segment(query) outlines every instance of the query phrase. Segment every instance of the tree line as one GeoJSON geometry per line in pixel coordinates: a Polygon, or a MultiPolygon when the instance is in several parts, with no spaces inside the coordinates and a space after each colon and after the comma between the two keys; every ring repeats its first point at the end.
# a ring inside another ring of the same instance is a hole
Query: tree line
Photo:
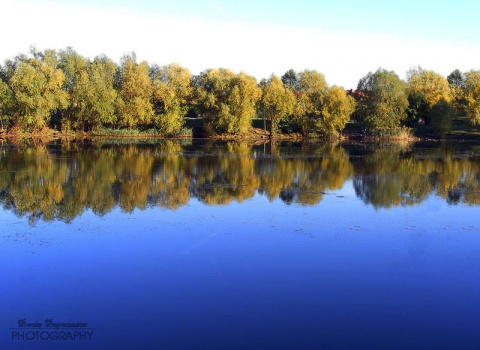
{"type": "Polygon", "coordinates": [[[295,71],[291,69],[281,77],[274,75],[259,81],[243,72],[236,74],[227,69],[208,69],[194,76],[188,69],[176,64],[163,65],[149,64],[145,61],[138,63],[134,53],[124,55],[118,65],[102,54],[91,61],[70,48],[58,51],[46,50],[42,52],[32,48],[29,55],[21,54],[0,64],[0,132],[40,132],[46,128],[53,128],[66,132],[94,132],[102,128],[133,130],[154,130],[160,134],[171,136],[181,133],[187,116],[201,118],[207,134],[242,135],[251,130],[253,117],[263,119],[263,126],[272,137],[277,133],[298,133],[302,135],[337,136],[351,119],[361,123],[366,131],[397,130],[402,127],[426,125],[439,134],[449,132],[453,115],[464,114],[472,125],[480,125],[480,71],[473,70],[463,73],[456,69],[446,78],[436,72],[416,67],[407,72],[407,80],[402,80],[395,72],[382,69],[369,73],[359,81],[357,89],[347,91],[340,87],[328,85],[322,73],[314,70],[295,71]]]}

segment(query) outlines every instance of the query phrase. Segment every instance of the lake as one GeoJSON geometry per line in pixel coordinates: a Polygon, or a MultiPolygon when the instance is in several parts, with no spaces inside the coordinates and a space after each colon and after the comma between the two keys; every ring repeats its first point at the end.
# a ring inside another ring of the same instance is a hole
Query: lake
{"type": "Polygon", "coordinates": [[[13,144],[0,144],[0,308],[0,349],[480,349],[480,145],[464,143],[370,144],[324,144],[283,142],[250,144],[202,140],[124,141],[89,141],[13,144]]]}

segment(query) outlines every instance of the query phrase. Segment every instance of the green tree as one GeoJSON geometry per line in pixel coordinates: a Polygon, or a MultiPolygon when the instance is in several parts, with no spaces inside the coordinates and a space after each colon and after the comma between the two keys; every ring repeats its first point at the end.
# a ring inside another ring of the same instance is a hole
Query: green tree
{"type": "Polygon", "coordinates": [[[268,125],[270,136],[274,136],[278,131],[278,126],[280,121],[293,113],[295,102],[295,97],[290,89],[286,89],[281,80],[277,76],[272,75],[269,80],[260,85],[262,85],[262,97],[260,103],[260,111],[266,121],[268,121],[268,125]]]}
{"type": "Polygon", "coordinates": [[[438,135],[443,136],[450,131],[451,127],[451,123],[453,110],[451,104],[445,100],[442,99],[435,104],[429,111],[429,118],[431,121],[432,130],[438,135]]]}
{"type": "Polygon", "coordinates": [[[198,110],[204,119],[206,131],[211,134],[215,133],[238,134],[248,131],[251,126],[251,120],[255,114],[255,110],[256,104],[262,94],[254,78],[242,73],[236,75],[228,69],[210,69],[200,74],[194,81],[195,91],[195,96],[198,110]]]}
{"type": "Polygon", "coordinates": [[[465,88],[465,75],[458,69],[456,69],[450,73],[447,77],[447,80],[449,84],[451,89],[454,88],[465,88]]]}
{"type": "Polygon", "coordinates": [[[88,73],[88,82],[83,91],[85,98],[81,100],[83,111],[80,121],[90,130],[94,130],[105,125],[113,125],[117,120],[115,113],[115,104],[118,94],[115,88],[115,75],[118,69],[116,64],[112,60],[105,56],[97,56],[89,66],[88,73]]]}
{"type": "Polygon", "coordinates": [[[370,72],[359,81],[357,88],[362,93],[357,102],[357,114],[361,121],[369,128],[375,129],[382,128],[394,128],[400,126],[400,122],[406,118],[406,110],[408,106],[408,101],[406,91],[406,85],[393,71],[389,71],[379,68],[375,73],[370,72]]]}
{"type": "Polygon", "coordinates": [[[452,94],[453,109],[459,114],[465,113],[465,107],[467,103],[465,98],[465,94],[466,82],[465,74],[460,71],[461,70],[455,69],[447,78],[452,94]]]}
{"type": "Polygon", "coordinates": [[[289,69],[281,78],[282,81],[285,87],[289,87],[294,91],[299,91],[300,87],[300,81],[299,74],[294,71],[293,69],[289,69]]]}
{"type": "Polygon", "coordinates": [[[196,106],[202,118],[203,116],[205,128],[208,134],[223,133],[228,132],[228,126],[222,125],[220,120],[225,120],[228,115],[229,109],[227,100],[230,90],[230,83],[235,75],[231,70],[220,68],[222,69],[208,69],[195,78],[193,82],[195,90],[195,94],[196,106]]]}
{"type": "Polygon", "coordinates": [[[303,135],[308,135],[315,127],[315,121],[321,117],[323,101],[328,89],[324,75],[314,70],[306,70],[299,73],[299,97],[295,109],[295,118],[301,130],[303,135]]]}
{"type": "Polygon", "coordinates": [[[13,92],[10,88],[7,83],[0,78],[0,132],[5,131],[9,128],[10,121],[15,101],[14,100],[13,92]]]}
{"type": "Polygon", "coordinates": [[[326,95],[328,88],[323,74],[316,71],[305,70],[305,71],[299,73],[299,98],[294,113],[298,124],[303,134],[308,135],[315,127],[316,120],[320,119],[325,95],[326,95]]]}
{"type": "Polygon", "coordinates": [[[467,117],[469,121],[472,125],[476,126],[480,125],[480,70],[472,70],[465,73],[465,92],[466,106],[465,106],[467,117]]]}
{"type": "Polygon", "coordinates": [[[156,126],[161,132],[170,135],[178,134],[184,124],[184,118],[188,110],[192,92],[190,83],[191,77],[190,71],[176,64],[159,67],[152,67],[151,72],[153,83],[153,93],[152,98],[155,115],[153,119],[156,126]]]}
{"type": "Polygon", "coordinates": [[[64,88],[68,93],[70,102],[68,107],[63,114],[62,121],[62,130],[67,131],[71,128],[81,131],[95,130],[105,125],[112,125],[116,122],[115,109],[115,104],[117,97],[117,93],[114,86],[117,67],[114,62],[105,56],[96,57],[92,63],[72,50],[68,49],[65,51],[60,52],[60,66],[65,73],[66,77],[64,88]]]}
{"type": "Polygon", "coordinates": [[[83,130],[83,126],[85,122],[85,118],[89,118],[85,114],[92,92],[92,87],[90,83],[89,70],[90,62],[85,58],[81,56],[71,48],[59,52],[59,68],[65,73],[64,88],[68,93],[69,103],[68,107],[63,113],[61,123],[63,131],[68,131],[72,128],[83,130]]]}
{"type": "Polygon", "coordinates": [[[20,62],[28,62],[29,58],[23,54],[18,54],[15,58],[6,60],[3,66],[0,65],[0,81],[2,81],[0,89],[0,117],[3,130],[8,130],[11,125],[18,122],[19,109],[16,102],[14,92],[11,87],[11,80],[20,62]]]}
{"type": "Polygon", "coordinates": [[[20,54],[15,57],[16,58],[11,59],[7,59],[2,67],[0,64],[0,79],[1,79],[9,85],[10,81],[14,74],[20,62],[28,62],[29,58],[25,55],[24,54],[20,54]]]}
{"type": "Polygon", "coordinates": [[[153,107],[151,102],[152,92],[152,85],[149,74],[149,67],[146,62],[136,63],[136,56],[134,54],[124,56],[121,61],[119,81],[120,89],[117,102],[118,122],[120,126],[128,128],[133,128],[139,125],[144,125],[150,123],[153,113],[153,107]]]}
{"type": "Polygon", "coordinates": [[[321,108],[321,115],[315,122],[316,131],[327,136],[337,136],[340,131],[343,130],[346,124],[349,120],[355,109],[355,101],[352,97],[347,95],[346,91],[342,88],[333,85],[327,92],[323,99],[323,104],[321,108]]]}
{"type": "Polygon", "coordinates": [[[52,111],[68,108],[68,95],[66,91],[62,89],[65,78],[63,71],[57,68],[57,60],[56,53],[50,49],[42,53],[35,52],[33,57],[27,61],[20,61],[10,81],[10,85],[13,91],[15,96],[18,118],[17,122],[22,126],[29,130],[39,131],[49,123],[52,111]]]}

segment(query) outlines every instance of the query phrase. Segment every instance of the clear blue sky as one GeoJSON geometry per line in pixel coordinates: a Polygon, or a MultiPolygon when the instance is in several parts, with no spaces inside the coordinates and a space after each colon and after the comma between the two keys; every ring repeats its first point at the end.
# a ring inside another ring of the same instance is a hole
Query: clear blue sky
{"type": "Polygon", "coordinates": [[[3,36],[0,52],[0,62],[20,52],[27,52],[30,45],[34,44],[40,49],[50,48],[61,49],[70,46],[89,58],[99,54],[106,54],[117,61],[124,52],[135,51],[139,59],[161,64],[178,63],[188,68],[195,74],[204,69],[215,67],[229,68],[236,72],[242,70],[260,79],[273,73],[280,75],[290,68],[297,70],[315,69],[325,74],[329,84],[341,85],[347,88],[355,87],[361,77],[379,67],[395,71],[402,79],[410,67],[418,65],[446,75],[457,68],[463,70],[480,69],[480,1],[467,0],[449,1],[404,0],[395,2],[374,0],[355,1],[351,0],[324,1],[296,0],[247,0],[241,1],[218,0],[0,0],[4,13],[22,14],[20,22],[18,16],[5,16],[0,23],[1,33],[10,33],[15,27],[15,35],[10,38],[3,36]]]}
{"type": "Polygon", "coordinates": [[[176,0],[87,0],[87,2],[109,6],[119,6],[144,11],[155,11],[186,15],[229,19],[267,24],[282,24],[295,26],[318,27],[328,29],[356,30],[367,32],[387,32],[395,34],[419,36],[428,38],[460,40],[480,42],[480,0],[438,0],[434,1],[426,0],[408,0],[396,1],[374,0],[339,0],[335,1],[289,0],[276,1],[270,0],[245,0],[241,1],[223,0],[176,0]]]}

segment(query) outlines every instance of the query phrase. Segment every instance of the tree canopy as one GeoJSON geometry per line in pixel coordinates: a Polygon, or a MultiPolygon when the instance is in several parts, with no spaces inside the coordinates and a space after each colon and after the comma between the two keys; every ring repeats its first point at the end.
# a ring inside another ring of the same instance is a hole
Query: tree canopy
{"type": "Polygon", "coordinates": [[[40,130],[48,124],[52,112],[58,109],[65,109],[68,105],[68,95],[66,91],[62,89],[65,78],[65,75],[62,70],[57,68],[57,58],[55,52],[48,50],[44,53],[34,52],[33,57],[27,60],[21,60],[16,68],[14,73],[9,82],[15,97],[17,112],[15,116],[17,118],[16,122],[28,129],[33,130],[40,130]]]}
{"type": "Polygon", "coordinates": [[[476,126],[480,125],[480,70],[472,70],[465,73],[465,98],[467,103],[466,108],[467,117],[472,125],[476,126]]]}
{"type": "Polygon", "coordinates": [[[261,91],[256,82],[256,79],[244,73],[235,74],[227,69],[211,69],[202,72],[196,80],[195,95],[198,110],[205,120],[205,124],[208,132],[213,133],[240,134],[248,131],[251,126],[251,119],[256,115],[256,104],[261,96],[261,91]]]}
{"type": "MultiPolygon", "coordinates": [[[[435,72],[430,70],[425,70],[420,67],[409,70],[407,77],[409,100],[411,109],[415,110],[412,116],[414,120],[421,118],[428,124],[432,124],[431,116],[435,114],[430,113],[431,109],[438,103],[445,100],[448,104],[452,101],[453,95],[449,82],[446,78],[435,72]]],[[[452,83],[455,81],[453,75],[451,78],[452,83]]],[[[455,77],[458,73],[453,73],[455,77]]]]}
{"type": "Polygon", "coordinates": [[[342,88],[333,85],[325,94],[323,104],[321,109],[320,118],[317,119],[315,123],[316,130],[321,134],[328,136],[336,136],[339,132],[343,130],[346,124],[349,120],[355,109],[355,101],[353,97],[347,95],[346,91],[342,88]]]}
{"type": "Polygon", "coordinates": [[[361,120],[370,128],[391,128],[400,126],[401,121],[406,118],[406,109],[408,105],[408,101],[406,91],[406,85],[393,71],[389,71],[379,68],[375,73],[370,72],[358,82],[357,90],[362,92],[358,102],[358,114],[361,120]]]}
{"type": "Polygon", "coordinates": [[[168,135],[174,135],[179,133],[184,123],[184,117],[187,113],[189,107],[189,103],[192,95],[191,80],[191,75],[189,70],[176,64],[172,64],[161,67],[155,66],[151,68],[151,75],[153,83],[153,106],[155,114],[154,118],[154,122],[157,128],[162,132],[168,135]]]}
{"type": "Polygon", "coordinates": [[[71,48],[59,51],[47,50],[41,52],[33,47],[28,55],[20,54],[0,65],[0,132],[40,132],[46,128],[71,132],[95,132],[107,128],[124,132],[144,131],[174,136],[184,132],[186,117],[198,117],[208,134],[243,135],[250,132],[255,117],[263,118],[272,136],[278,133],[301,133],[305,136],[312,135],[335,136],[341,132],[352,115],[369,130],[393,129],[403,125],[414,126],[425,123],[429,128],[446,130],[451,126],[452,110],[467,117],[471,125],[480,125],[479,109],[478,72],[474,70],[464,73],[456,69],[446,78],[436,72],[416,67],[408,71],[406,81],[401,80],[395,72],[382,69],[369,73],[360,79],[356,90],[348,90],[327,84],[324,74],[311,69],[298,72],[290,68],[280,79],[275,75],[260,81],[244,72],[236,73],[224,68],[211,68],[193,76],[188,69],[176,64],[161,65],[138,62],[135,53],[125,54],[118,64],[103,55],[90,59],[82,56],[71,48]]]}
{"type": "Polygon", "coordinates": [[[146,62],[136,63],[136,57],[134,54],[125,56],[122,59],[118,83],[120,88],[119,94],[117,98],[118,118],[119,125],[129,128],[135,127],[139,124],[148,124],[153,116],[153,108],[151,102],[152,86],[149,74],[149,67],[146,62]]]}
{"type": "Polygon", "coordinates": [[[285,87],[281,79],[274,75],[272,75],[268,81],[264,81],[262,85],[262,95],[260,105],[261,112],[265,120],[268,121],[268,126],[271,136],[278,132],[278,127],[280,122],[294,111],[295,99],[293,92],[285,87]]]}

